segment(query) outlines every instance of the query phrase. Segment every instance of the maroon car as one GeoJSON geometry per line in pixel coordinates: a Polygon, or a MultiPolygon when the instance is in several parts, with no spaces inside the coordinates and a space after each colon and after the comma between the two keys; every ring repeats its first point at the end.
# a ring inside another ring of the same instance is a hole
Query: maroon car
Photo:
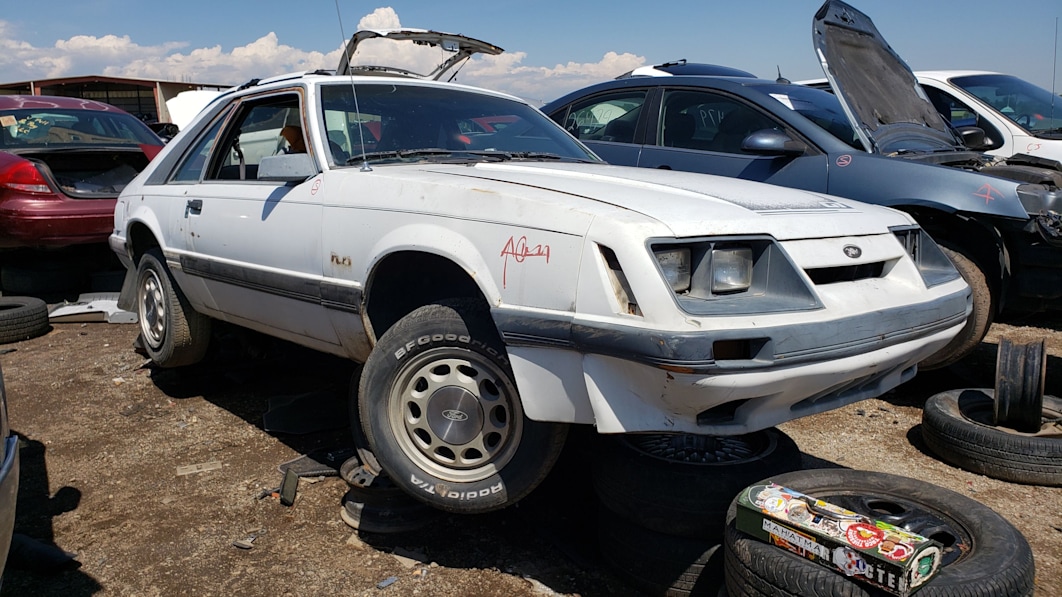
{"type": "Polygon", "coordinates": [[[130,114],[111,105],[79,98],[18,95],[0,96],[0,249],[23,247],[57,247],[106,241],[112,229],[115,201],[119,193],[148,163],[164,143],[142,122],[130,114]]]}

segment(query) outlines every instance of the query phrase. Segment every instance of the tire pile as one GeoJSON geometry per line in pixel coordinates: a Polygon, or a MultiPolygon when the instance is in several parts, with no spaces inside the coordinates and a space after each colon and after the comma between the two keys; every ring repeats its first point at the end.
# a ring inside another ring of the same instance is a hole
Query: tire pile
{"type": "MultiPolygon", "coordinates": [[[[967,497],[929,483],[895,475],[840,468],[800,470],[801,455],[794,441],[779,430],[772,429],[728,438],[673,434],[598,436],[593,447],[593,485],[598,504],[598,541],[601,558],[618,577],[650,596],[775,596],[784,597],[877,596],[886,594],[868,584],[736,530],[736,496],[747,486],[769,481],[938,541],[943,547],[941,570],[917,592],[923,597],[1032,595],[1035,569],[1031,548],[1018,530],[995,511],[967,497]]],[[[443,513],[411,497],[380,475],[367,488],[357,474],[361,465],[355,457],[340,467],[341,476],[351,487],[342,500],[341,517],[351,528],[372,533],[399,533],[421,529],[443,513]]]]}

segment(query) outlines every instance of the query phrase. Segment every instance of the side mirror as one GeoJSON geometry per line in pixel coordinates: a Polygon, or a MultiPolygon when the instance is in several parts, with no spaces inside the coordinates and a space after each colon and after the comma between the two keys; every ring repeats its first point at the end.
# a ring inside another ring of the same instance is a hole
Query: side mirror
{"type": "Polygon", "coordinates": [[[742,141],[741,148],[745,152],[764,155],[787,155],[794,156],[804,154],[807,149],[806,143],[793,139],[784,132],[773,129],[763,129],[752,133],[742,141]]]}
{"type": "Polygon", "coordinates": [[[308,153],[295,153],[293,154],[282,154],[263,157],[259,165],[257,175],[258,180],[289,182],[301,182],[319,173],[308,153]]]}
{"type": "Polygon", "coordinates": [[[975,126],[965,126],[956,128],[960,135],[964,145],[968,148],[973,149],[981,149],[986,147],[985,134],[984,130],[975,126]]]}

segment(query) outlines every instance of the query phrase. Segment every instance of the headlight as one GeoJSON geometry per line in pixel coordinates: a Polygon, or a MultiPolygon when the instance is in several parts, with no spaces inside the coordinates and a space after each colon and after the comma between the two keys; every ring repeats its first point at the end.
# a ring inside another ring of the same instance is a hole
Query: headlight
{"type": "Polygon", "coordinates": [[[661,275],[672,290],[681,309],[693,315],[728,315],[795,311],[822,308],[820,302],[791,260],[773,238],[762,236],[733,236],[718,238],[682,239],[650,239],[648,246],[658,265],[661,275]]]}
{"type": "Polygon", "coordinates": [[[711,290],[713,294],[727,294],[748,290],[752,281],[752,250],[748,248],[716,248],[711,251],[711,261],[712,275],[711,290]]]}
{"type": "Polygon", "coordinates": [[[691,274],[691,252],[689,248],[672,248],[660,250],[653,250],[666,280],[674,292],[680,293],[690,290],[691,274]]]}
{"type": "Polygon", "coordinates": [[[914,262],[925,284],[929,288],[957,279],[961,276],[948,257],[942,252],[937,244],[922,228],[906,226],[890,228],[914,262]]]}

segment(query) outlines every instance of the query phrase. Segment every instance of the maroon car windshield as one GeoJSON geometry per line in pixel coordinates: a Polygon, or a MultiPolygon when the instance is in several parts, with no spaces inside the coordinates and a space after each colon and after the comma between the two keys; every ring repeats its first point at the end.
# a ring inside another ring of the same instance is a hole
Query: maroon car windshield
{"type": "Polygon", "coordinates": [[[147,126],[129,114],[94,110],[75,110],[51,108],[34,109],[0,110],[0,150],[16,151],[21,148],[106,146],[125,145],[159,145],[160,141],[147,126]]]}

